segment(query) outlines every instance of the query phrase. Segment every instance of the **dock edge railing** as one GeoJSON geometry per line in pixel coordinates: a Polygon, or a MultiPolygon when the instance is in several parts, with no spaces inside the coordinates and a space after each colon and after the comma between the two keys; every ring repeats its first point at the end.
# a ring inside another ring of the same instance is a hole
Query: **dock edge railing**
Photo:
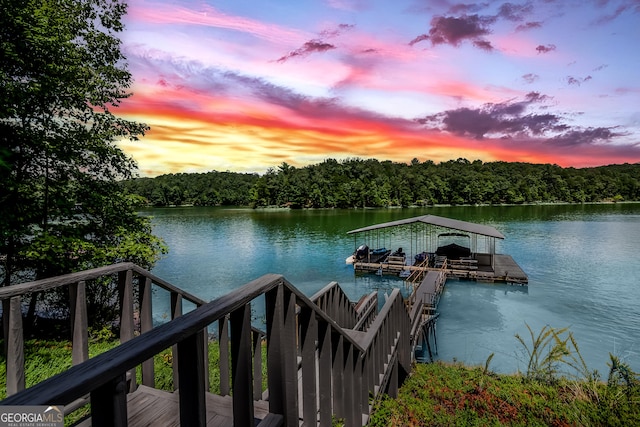
{"type": "MultiPolygon", "coordinates": [[[[346,426],[361,426],[366,424],[374,401],[384,392],[395,397],[399,386],[411,368],[410,318],[399,290],[395,289],[366,331],[343,328],[281,275],[267,274],[211,302],[203,304],[190,312],[123,342],[115,348],[71,367],[66,371],[6,398],[0,405],[67,405],[86,395],[90,396],[93,425],[127,426],[127,373],[167,348],[175,346],[174,370],[176,364],[181,426],[206,425],[207,329],[214,322],[229,322],[232,407],[234,426],[254,425],[254,402],[260,394],[255,390],[252,365],[261,352],[256,352],[251,323],[251,302],[259,297],[264,297],[266,314],[267,380],[267,397],[270,415],[263,419],[265,423],[280,419],[285,426],[311,425],[331,426],[334,418],[343,419],[346,426]]],[[[139,267],[127,264],[105,267],[105,272],[119,272],[123,268],[125,279],[134,272],[144,275],[150,274],[139,267]]],[[[82,274],[76,273],[77,282],[82,280],[82,274]]]]}

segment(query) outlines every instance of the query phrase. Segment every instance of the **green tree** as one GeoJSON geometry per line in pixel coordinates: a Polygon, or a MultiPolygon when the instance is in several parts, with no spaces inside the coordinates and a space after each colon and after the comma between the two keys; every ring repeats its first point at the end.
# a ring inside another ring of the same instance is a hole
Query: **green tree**
{"type": "Polygon", "coordinates": [[[3,264],[0,268],[0,280],[3,286],[24,281],[127,260],[149,268],[165,249],[163,243],[151,233],[150,221],[135,214],[139,198],[124,193],[118,181],[132,177],[136,168],[135,162],[118,147],[117,142],[126,138],[134,140],[145,133],[146,125],[122,119],[113,113],[123,99],[128,98],[131,80],[117,34],[123,30],[121,19],[126,12],[126,5],[118,0],[0,0],[0,139],[3,153],[0,171],[0,248],[3,264]]]}

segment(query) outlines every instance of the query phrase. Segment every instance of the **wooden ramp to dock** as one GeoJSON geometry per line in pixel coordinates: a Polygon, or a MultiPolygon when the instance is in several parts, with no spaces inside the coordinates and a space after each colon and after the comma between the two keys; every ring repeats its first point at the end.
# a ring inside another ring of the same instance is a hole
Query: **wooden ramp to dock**
{"type": "Polygon", "coordinates": [[[412,322],[411,332],[410,336],[413,347],[413,356],[415,360],[421,362],[432,361],[434,352],[437,352],[437,346],[435,334],[436,321],[438,317],[435,311],[446,280],[446,273],[443,270],[439,271],[428,271],[418,287],[414,289],[409,301],[411,305],[410,310],[412,322]],[[432,350],[431,341],[432,339],[434,343],[432,350]]]}
{"type": "Polygon", "coordinates": [[[424,310],[423,317],[434,313],[436,308],[446,280],[446,274],[444,270],[439,270],[437,271],[428,271],[422,280],[419,286],[416,287],[409,298],[410,309],[411,313],[410,317],[414,320],[420,317],[420,315],[416,310],[420,309],[424,310]]]}
{"type": "Polygon", "coordinates": [[[441,271],[428,271],[417,290],[416,291],[416,300],[422,301],[422,302],[435,308],[440,293],[445,279],[444,273],[441,271]]]}

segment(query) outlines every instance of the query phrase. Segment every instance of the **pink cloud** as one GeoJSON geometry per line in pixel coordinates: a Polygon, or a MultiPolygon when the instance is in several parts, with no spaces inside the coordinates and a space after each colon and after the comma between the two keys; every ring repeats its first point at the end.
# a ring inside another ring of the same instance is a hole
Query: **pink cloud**
{"type": "MultiPolygon", "coordinates": [[[[578,56],[584,68],[561,72],[568,56],[576,54],[565,41],[541,30],[551,31],[555,22],[533,12],[525,5],[480,3],[459,8],[465,13],[492,12],[499,15],[439,16],[418,20],[403,16],[408,26],[389,31],[381,25],[370,31],[364,15],[355,25],[339,23],[346,16],[334,9],[375,8],[360,0],[328,0],[317,6],[318,16],[296,22],[297,28],[229,13],[234,8],[213,8],[201,2],[192,7],[186,3],[132,2],[128,19],[133,30],[124,44],[135,82],[134,94],[120,110],[152,125],[150,138],[179,151],[182,144],[213,152],[223,146],[229,162],[247,165],[239,153],[253,153],[251,164],[273,166],[275,159],[311,158],[360,155],[402,161],[415,157],[448,160],[453,154],[471,158],[547,162],[577,166],[640,160],[639,148],[624,126],[632,129],[637,123],[623,113],[607,118],[610,108],[592,107],[584,102],[605,78],[602,62],[612,63],[608,73],[620,66],[613,57],[588,61],[578,56]],[[525,88],[553,94],[555,102],[522,109],[525,88]],[[422,39],[429,42],[408,46],[408,39],[427,30],[422,39]],[[597,120],[588,117],[592,112],[571,111],[575,109],[601,109],[597,120]],[[432,126],[418,126],[415,117],[430,117],[432,126]],[[564,48],[551,55],[539,55],[553,50],[556,39],[564,48]],[[531,18],[526,27],[529,32],[515,26],[531,18]],[[583,120],[582,126],[570,122],[583,120]]],[[[620,99],[625,94],[630,101],[638,92],[631,83],[620,80],[618,91],[603,89],[597,95],[620,99]]],[[[196,158],[180,160],[193,169],[201,160],[196,158]]],[[[438,2],[441,14],[453,2],[438,2]]],[[[151,148],[151,157],[158,161],[159,153],[151,148]]]]}
{"type": "Polygon", "coordinates": [[[226,14],[210,6],[202,5],[199,11],[183,7],[162,3],[145,3],[146,7],[141,7],[140,3],[136,2],[129,6],[128,19],[153,24],[170,24],[207,26],[242,32],[273,42],[280,43],[300,44],[310,36],[300,31],[243,17],[226,14]]]}
{"type": "Polygon", "coordinates": [[[492,40],[495,48],[505,55],[516,58],[534,58],[538,56],[540,52],[536,49],[541,45],[537,41],[531,38],[529,34],[518,32],[517,33],[497,35],[493,36],[492,40]]]}

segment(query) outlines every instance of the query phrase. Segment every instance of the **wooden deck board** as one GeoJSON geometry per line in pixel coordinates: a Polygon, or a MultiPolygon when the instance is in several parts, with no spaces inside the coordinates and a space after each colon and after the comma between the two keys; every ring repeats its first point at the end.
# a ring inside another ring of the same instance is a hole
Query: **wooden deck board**
{"type": "Polygon", "coordinates": [[[495,255],[494,262],[494,275],[497,277],[503,277],[505,281],[515,281],[527,283],[528,279],[527,275],[513,259],[510,255],[501,254],[495,255]]]}
{"type": "Polygon", "coordinates": [[[426,294],[435,294],[440,280],[441,274],[440,272],[430,271],[425,275],[417,291],[417,297],[422,297],[426,294]]]}
{"type": "MultiPolygon", "coordinates": [[[[129,427],[180,427],[179,410],[179,394],[155,389],[140,385],[136,391],[128,395],[128,406],[127,404],[129,427]]],[[[207,392],[206,396],[207,416],[207,427],[229,426],[233,424],[232,409],[233,402],[231,396],[219,396],[207,392]]],[[[268,413],[268,402],[262,401],[254,401],[254,415],[256,419],[263,419],[268,413]]]]}
{"type": "Polygon", "coordinates": [[[144,386],[139,386],[137,391],[128,395],[128,406],[127,404],[129,424],[131,426],[143,427],[160,425],[166,427],[175,426],[179,426],[179,414],[177,397],[171,393],[158,390],[144,386]]]}

